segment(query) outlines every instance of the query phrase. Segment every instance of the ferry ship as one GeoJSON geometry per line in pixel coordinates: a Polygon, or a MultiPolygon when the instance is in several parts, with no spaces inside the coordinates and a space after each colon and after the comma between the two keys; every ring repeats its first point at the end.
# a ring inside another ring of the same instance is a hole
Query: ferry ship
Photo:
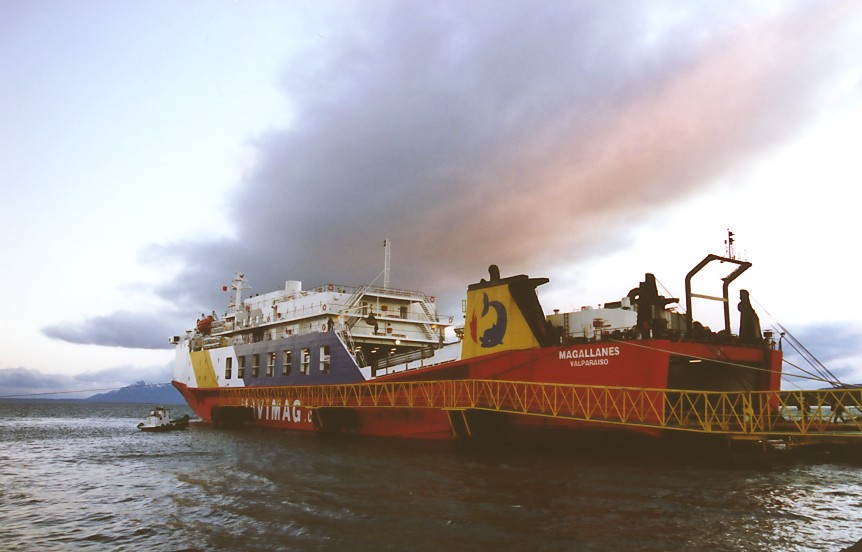
{"type": "Polygon", "coordinates": [[[770,331],[762,332],[745,290],[740,290],[738,333],[731,332],[729,285],[752,264],[729,256],[708,255],[685,278],[685,313],[679,312],[679,299],[661,295],[651,273],[621,297],[600,307],[545,314],[535,291],[549,280],[521,275],[502,277],[497,266],[491,266],[488,277],[468,286],[462,315],[457,318],[439,314],[434,297],[421,292],[369,285],[354,287],[331,284],[305,290],[299,281],[287,281],[284,289],[244,298],[246,276],[237,272],[229,289],[234,293],[223,315],[202,315],[192,329],[170,339],[177,346],[173,383],[199,417],[217,426],[248,425],[284,429],[442,440],[471,436],[609,429],[661,437],[661,429],[506,412],[436,406],[431,395],[448,393],[443,387],[428,387],[420,398],[400,396],[399,402],[357,399],[367,389],[414,382],[534,382],[618,389],[643,389],[665,394],[680,390],[727,391],[779,391],[783,356],[770,331]],[[733,272],[724,278],[721,298],[692,293],[691,278],[713,261],[729,264],[733,272]],[[692,298],[713,299],[723,303],[725,328],[715,333],[692,318],[692,298]]]}

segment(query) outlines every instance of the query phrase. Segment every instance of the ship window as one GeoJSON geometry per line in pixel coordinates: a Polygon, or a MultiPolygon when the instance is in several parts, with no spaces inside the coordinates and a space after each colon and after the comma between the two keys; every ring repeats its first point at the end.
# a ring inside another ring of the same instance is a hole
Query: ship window
{"type": "Polygon", "coordinates": [[[232,375],[232,362],[233,358],[228,356],[225,360],[225,376],[224,374],[225,379],[231,379],[232,375]]]}
{"type": "Polygon", "coordinates": [[[252,357],[252,377],[255,378],[259,377],[260,359],[260,355],[255,353],[252,357]]]}
{"type": "Polygon", "coordinates": [[[245,373],[246,357],[242,356],[241,356],[239,357],[238,358],[238,370],[237,374],[238,378],[242,378],[241,379],[245,377],[245,373]]]}
{"type": "Polygon", "coordinates": [[[401,307],[400,305],[400,317],[403,319],[407,319],[407,313],[408,311],[407,306],[402,305],[401,307]]]}
{"type": "Polygon", "coordinates": [[[292,351],[286,349],[283,353],[283,357],[282,376],[288,376],[291,374],[292,364],[292,351]]]}
{"type": "Polygon", "coordinates": [[[301,362],[300,373],[305,374],[309,374],[310,362],[310,349],[304,347],[301,351],[301,362]]]}
{"type": "Polygon", "coordinates": [[[267,370],[266,375],[271,378],[274,374],[274,368],[276,357],[276,353],[272,352],[268,353],[267,370]]]}
{"type": "Polygon", "coordinates": [[[320,371],[325,372],[329,372],[330,364],[330,346],[326,345],[320,347],[320,358],[319,363],[320,367],[320,371]]]}

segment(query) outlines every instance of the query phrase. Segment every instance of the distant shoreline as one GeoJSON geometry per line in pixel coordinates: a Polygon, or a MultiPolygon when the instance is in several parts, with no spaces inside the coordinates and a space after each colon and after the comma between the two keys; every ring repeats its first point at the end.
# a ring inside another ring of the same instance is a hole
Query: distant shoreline
{"type": "Polygon", "coordinates": [[[95,399],[91,397],[79,399],[61,398],[40,398],[36,397],[24,398],[18,398],[8,397],[6,398],[0,398],[0,403],[79,403],[102,404],[150,404],[179,405],[185,405],[185,401],[152,401],[143,399],[131,400],[113,400],[95,399]]]}
{"type": "Polygon", "coordinates": [[[149,383],[141,381],[134,384],[82,398],[54,397],[59,394],[82,394],[88,392],[84,390],[80,391],[48,392],[42,394],[32,393],[13,396],[0,397],[0,401],[7,402],[32,402],[36,401],[58,403],[111,403],[134,404],[161,404],[180,405],[185,404],[183,397],[171,383],[149,383]]]}

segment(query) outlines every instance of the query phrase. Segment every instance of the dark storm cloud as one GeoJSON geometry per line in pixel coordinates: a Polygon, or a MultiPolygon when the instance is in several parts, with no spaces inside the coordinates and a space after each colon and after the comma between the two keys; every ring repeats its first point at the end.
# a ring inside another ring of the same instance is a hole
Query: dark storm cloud
{"type": "Polygon", "coordinates": [[[118,388],[140,381],[155,383],[162,383],[170,381],[171,366],[149,367],[122,366],[91,372],[82,373],[72,376],[64,374],[48,373],[33,369],[22,367],[0,369],[0,397],[52,396],[50,398],[80,398],[89,396],[98,391],[118,388]]]}
{"type": "Polygon", "coordinates": [[[164,313],[158,314],[144,314],[125,311],[119,311],[109,315],[91,318],[77,323],[66,322],[43,328],[42,333],[49,337],[73,343],[149,349],[162,349],[171,347],[168,342],[169,336],[179,334],[190,321],[168,316],[164,313]]]}
{"type": "Polygon", "coordinates": [[[36,370],[20,367],[0,369],[0,389],[3,389],[2,395],[7,395],[10,389],[45,390],[63,388],[74,382],[74,377],[66,375],[48,374],[44,374],[36,370]]]}
{"type": "MultiPolygon", "coordinates": [[[[683,199],[771,145],[790,137],[812,114],[840,65],[842,4],[808,5],[766,18],[712,3],[567,2],[396,3],[363,5],[320,31],[320,44],[287,64],[281,82],[295,116],[290,128],[273,130],[252,140],[258,163],[237,186],[219,223],[232,227],[234,237],[206,243],[179,243],[150,250],[155,259],[179,259],[185,267],[178,278],[158,290],[163,297],[193,311],[220,309],[226,299],[217,293],[236,269],[246,272],[257,293],[269,291],[294,278],[308,285],[369,283],[383,270],[383,239],[393,239],[392,286],[425,289],[446,299],[443,309],[453,310],[467,283],[484,276],[489,263],[499,263],[504,273],[543,272],[617,243],[649,213],[683,199]]],[[[126,343],[133,333],[113,332],[110,325],[90,322],[70,333],[54,327],[50,335],[83,342],[126,343]]]]}
{"type": "Polygon", "coordinates": [[[321,47],[294,61],[284,73],[284,89],[297,114],[293,127],[259,136],[254,144],[260,161],[232,196],[226,220],[236,228],[236,239],[204,244],[177,244],[163,251],[186,262],[185,274],[163,292],[203,300],[200,290],[214,290],[239,267],[265,291],[292,277],[315,285],[332,281],[349,284],[371,281],[382,269],[382,239],[393,239],[393,284],[460,294],[466,283],[482,276],[489,262],[499,262],[507,273],[567,261],[600,241],[611,242],[645,213],[683,198],[737,163],[792,133],[813,111],[823,76],[831,69],[828,47],[814,45],[838,21],[835,14],[793,12],[765,21],[696,9],[675,12],[674,25],[658,26],[654,3],[535,3],[397,4],[389,11],[361,12],[356,20],[327,30],[321,47]]]}
{"type": "MultiPolygon", "coordinates": [[[[814,370],[801,355],[811,355],[837,377],[842,383],[861,384],[860,375],[860,363],[862,359],[862,326],[854,323],[842,322],[809,324],[791,332],[793,337],[804,346],[806,351],[797,351],[787,340],[783,348],[787,360],[797,366],[810,372],[814,370]]],[[[794,380],[799,385],[805,387],[814,387],[816,384],[794,380]]],[[[785,366],[785,373],[798,374],[797,370],[790,366],[785,366]]]]}

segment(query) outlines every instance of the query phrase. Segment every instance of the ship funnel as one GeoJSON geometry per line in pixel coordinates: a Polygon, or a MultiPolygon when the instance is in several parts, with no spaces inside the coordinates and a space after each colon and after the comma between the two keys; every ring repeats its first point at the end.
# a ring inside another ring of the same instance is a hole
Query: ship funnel
{"type": "Polygon", "coordinates": [[[533,278],[523,275],[501,278],[499,268],[494,264],[489,269],[490,278],[468,286],[467,297],[465,334],[462,343],[462,358],[466,359],[505,351],[535,348],[551,345],[557,342],[554,330],[547,322],[535,291],[538,286],[548,282],[548,278],[533,278]]]}

